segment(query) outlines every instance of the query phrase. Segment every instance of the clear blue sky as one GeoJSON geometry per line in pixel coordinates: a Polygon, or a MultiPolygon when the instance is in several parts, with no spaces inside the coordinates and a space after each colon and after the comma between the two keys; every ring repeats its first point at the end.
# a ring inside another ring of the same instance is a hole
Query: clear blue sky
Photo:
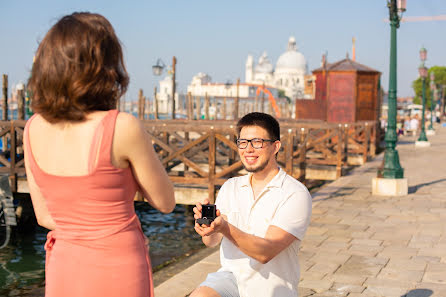
{"type": "MultiPolygon", "coordinates": [[[[328,62],[334,62],[345,58],[347,52],[351,55],[352,36],[356,37],[356,61],[381,71],[383,89],[388,90],[390,26],[383,20],[389,16],[385,0],[333,0],[307,1],[299,0],[279,1],[247,0],[239,1],[181,0],[173,1],[165,0],[125,1],[103,0],[88,0],[66,1],[62,0],[14,1],[0,0],[0,73],[9,74],[10,87],[20,81],[26,82],[32,62],[33,55],[46,32],[61,16],[77,11],[88,11],[100,13],[110,20],[124,46],[126,63],[131,82],[126,100],[136,100],[139,87],[152,98],[153,89],[161,77],[153,76],[151,68],[159,57],[170,66],[173,54],[178,58],[177,71],[178,90],[185,91],[194,74],[205,71],[216,81],[224,82],[229,79],[235,82],[238,76],[244,82],[244,66],[248,54],[253,54],[256,61],[265,50],[274,64],[286,48],[289,36],[295,36],[299,50],[305,55],[310,71],[319,67],[322,54],[328,51],[328,62]]],[[[398,31],[398,96],[413,96],[411,82],[418,77],[419,50],[423,45],[428,51],[427,66],[446,66],[446,21],[403,23],[398,31]]],[[[446,0],[407,0],[407,11],[404,16],[423,16],[446,15],[446,0]]]]}

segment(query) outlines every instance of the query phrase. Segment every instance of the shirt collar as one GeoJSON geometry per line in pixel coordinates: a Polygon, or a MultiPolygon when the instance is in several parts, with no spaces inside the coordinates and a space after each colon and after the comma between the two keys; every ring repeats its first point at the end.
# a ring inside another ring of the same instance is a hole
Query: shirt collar
{"type": "MultiPolygon", "coordinates": [[[[282,185],[286,176],[286,172],[280,167],[279,166],[279,171],[273,178],[266,186],[266,188],[275,187],[280,188],[282,185]]],[[[248,173],[248,174],[244,176],[241,182],[241,187],[251,187],[250,182],[252,174],[253,173],[248,173]]]]}

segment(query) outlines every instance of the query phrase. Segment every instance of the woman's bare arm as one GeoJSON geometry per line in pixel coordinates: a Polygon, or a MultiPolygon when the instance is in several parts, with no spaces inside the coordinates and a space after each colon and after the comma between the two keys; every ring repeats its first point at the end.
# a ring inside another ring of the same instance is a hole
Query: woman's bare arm
{"type": "Polygon", "coordinates": [[[143,195],[153,207],[164,213],[169,213],[174,209],[175,205],[174,190],[166,172],[154,150],[152,142],[149,135],[145,130],[141,122],[131,115],[124,113],[119,113],[117,120],[113,148],[113,153],[116,158],[123,158],[129,162],[143,195]]]}

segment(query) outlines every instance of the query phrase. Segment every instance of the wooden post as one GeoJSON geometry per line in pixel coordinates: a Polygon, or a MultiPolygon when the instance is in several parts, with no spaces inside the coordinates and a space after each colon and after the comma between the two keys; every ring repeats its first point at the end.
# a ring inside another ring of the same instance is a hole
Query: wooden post
{"type": "Polygon", "coordinates": [[[210,202],[210,203],[214,203],[215,199],[215,177],[216,145],[216,140],[215,133],[213,129],[213,127],[212,126],[209,135],[209,172],[208,193],[208,198],[210,202]]]}
{"type": "Polygon", "coordinates": [[[338,131],[337,140],[337,155],[336,174],[336,178],[337,178],[341,177],[342,173],[343,157],[343,134],[344,128],[343,130],[342,124],[339,124],[337,131],[338,131]]]}
{"type": "Polygon", "coordinates": [[[17,175],[15,171],[16,164],[16,160],[17,146],[16,148],[17,143],[16,139],[17,135],[15,130],[14,123],[15,122],[11,121],[10,135],[11,139],[10,148],[10,178],[11,189],[12,193],[17,192],[17,175]]]}
{"type": "Polygon", "coordinates": [[[144,118],[144,101],[143,90],[141,89],[139,89],[138,100],[138,116],[140,120],[143,120],[144,118]]]}
{"type": "Polygon", "coordinates": [[[301,128],[300,141],[300,148],[299,163],[299,167],[300,171],[298,179],[302,182],[304,182],[306,178],[306,145],[307,145],[306,141],[307,137],[306,138],[308,132],[306,132],[305,128],[301,128]]]}
{"type": "Polygon", "coordinates": [[[207,93],[205,93],[205,119],[208,120],[209,120],[209,98],[207,93]]]}
{"type": "Polygon", "coordinates": [[[25,102],[24,89],[17,90],[18,99],[17,97],[18,109],[18,119],[20,120],[24,120],[25,118],[25,102]]]}
{"type": "Polygon", "coordinates": [[[348,146],[349,130],[349,126],[350,125],[346,124],[344,126],[344,163],[347,167],[348,163],[348,146]]]}
{"type": "MultiPolygon", "coordinates": [[[[2,120],[7,121],[8,119],[8,76],[4,73],[2,77],[3,78],[2,89],[2,111],[3,109],[2,116],[2,120]]],[[[5,136],[3,137],[2,138],[2,152],[6,152],[8,148],[7,137],[5,136]]]]}
{"type": "Polygon", "coordinates": [[[376,154],[376,144],[378,140],[377,139],[377,132],[378,122],[374,122],[372,126],[371,127],[371,134],[370,149],[370,153],[371,157],[374,157],[376,154]]]}
{"type": "Polygon", "coordinates": [[[175,119],[175,102],[176,84],[176,58],[174,55],[172,63],[172,119],[175,119]]]}
{"type": "Polygon", "coordinates": [[[3,112],[2,115],[2,120],[7,121],[8,119],[8,76],[5,74],[3,74],[2,95],[2,108],[3,112]]]}
{"type": "Polygon", "coordinates": [[[154,104],[155,112],[154,116],[155,120],[158,120],[159,118],[158,104],[157,91],[157,87],[155,87],[154,90],[154,104]]]}
{"type": "Polygon", "coordinates": [[[223,102],[223,120],[226,120],[227,108],[227,99],[228,98],[224,97],[223,102]]]}
{"type": "Polygon", "coordinates": [[[235,98],[233,114],[233,118],[234,120],[238,120],[239,114],[239,90],[240,80],[238,77],[237,81],[236,98],[235,98]]]}
{"type": "Polygon", "coordinates": [[[196,119],[199,120],[201,115],[201,98],[198,96],[195,97],[196,105],[196,111],[197,115],[196,119]]]}
{"type": "Polygon", "coordinates": [[[191,92],[188,92],[187,95],[187,116],[188,120],[192,120],[193,118],[193,106],[191,92]]]}
{"type": "Polygon", "coordinates": [[[369,145],[370,137],[370,128],[367,122],[364,125],[365,138],[364,140],[363,157],[363,163],[364,165],[367,161],[369,145]]]}

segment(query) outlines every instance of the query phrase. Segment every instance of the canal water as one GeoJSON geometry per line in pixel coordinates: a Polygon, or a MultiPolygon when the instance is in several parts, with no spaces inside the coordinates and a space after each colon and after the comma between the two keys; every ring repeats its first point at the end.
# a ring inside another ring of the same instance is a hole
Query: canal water
{"type": "MultiPolygon", "coordinates": [[[[169,214],[163,214],[152,208],[147,203],[141,202],[135,202],[135,207],[137,214],[140,219],[143,231],[150,241],[150,254],[154,271],[161,269],[167,264],[188,254],[193,253],[204,247],[198,234],[196,234],[193,228],[193,216],[191,211],[189,211],[187,206],[177,205],[173,212],[169,214]]],[[[37,226],[35,231],[22,234],[16,234],[8,246],[0,250],[0,296],[35,296],[33,293],[44,287],[44,278],[45,256],[44,245],[46,238],[47,230],[37,226]]]]}

